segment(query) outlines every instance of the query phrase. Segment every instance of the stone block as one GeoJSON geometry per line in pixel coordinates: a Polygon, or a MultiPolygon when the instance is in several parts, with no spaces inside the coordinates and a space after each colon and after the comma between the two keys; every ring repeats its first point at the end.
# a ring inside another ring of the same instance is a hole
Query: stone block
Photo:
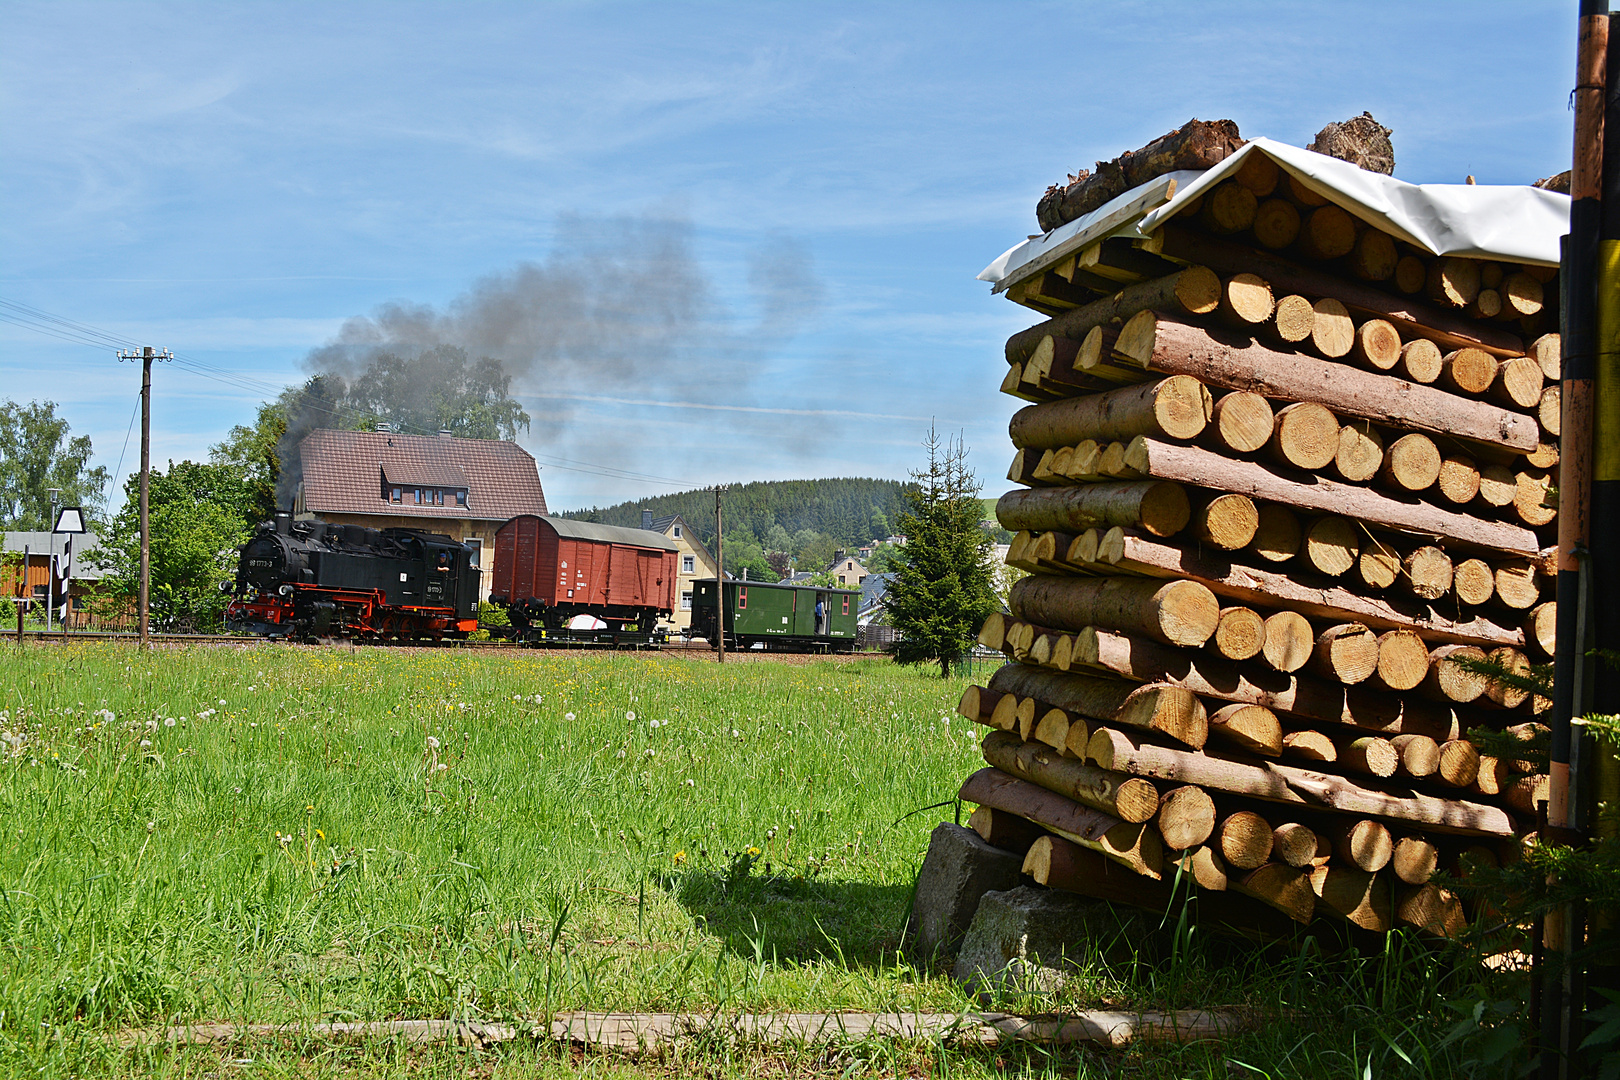
{"type": "Polygon", "coordinates": [[[953,973],[955,979],[982,1000],[989,1000],[998,991],[1050,993],[1060,989],[1077,963],[1096,952],[1094,939],[1117,932],[1118,919],[1106,903],[1034,885],[1023,885],[1008,891],[985,893],[960,948],[953,973]]]}
{"type": "Polygon", "coordinates": [[[918,875],[908,934],[913,955],[923,959],[947,959],[954,953],[973,920],[981,898],[988,892],[1014,889],[1020,884],[1021,856],[989,845],[975,831],[944,821],[932,833],[927,854],[918,875]]]}

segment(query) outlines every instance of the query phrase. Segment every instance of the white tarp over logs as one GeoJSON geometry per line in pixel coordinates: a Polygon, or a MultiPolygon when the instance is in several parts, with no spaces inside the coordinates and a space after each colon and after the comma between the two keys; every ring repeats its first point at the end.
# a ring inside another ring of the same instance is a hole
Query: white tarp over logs
{"type": "Polygon", "coordinates": [[[1251,141],[1209,170],[1173,172],[1167,178],[1176,181],[1172,198],[1120,224],[1118,211],[1138,198],[1152,184],[1165,184],[1165,176],[1126,192],[1096,210],[1049,233],[1015,245],[982,271],[977,279],[993,282],[996,292],[1107,237],[1144,238],[1206,190],[1235,172],[1250,153],[1265,153],[1305,185],[1371,225],[1432,254],[1462,256],[1546,265],[1559,264],[1559,238],[1568,231],[1570,197],[1528,186],[1495,186],[1456,184],[1412,184],[1301,148],[1262,138],[1251,141]]]}

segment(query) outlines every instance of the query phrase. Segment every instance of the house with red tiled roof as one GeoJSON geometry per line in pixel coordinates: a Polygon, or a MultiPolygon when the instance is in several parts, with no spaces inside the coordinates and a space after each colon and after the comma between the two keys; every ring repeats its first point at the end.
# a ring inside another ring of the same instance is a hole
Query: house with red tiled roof
{"type": "Polygon", "coordinates": [[[410,528],[442,533],[479,549],[477,561],[484,573],[480,596],[487,596],[491,583],[494,532],[502,523],[520,514],[546,515],[547,508],[534,457],[513,442],[454,438],[447,430],[435,437],[396,433],[317,429],[299,445],[301,477],[294,500],[294,516],[377,528],[410,528]]]}

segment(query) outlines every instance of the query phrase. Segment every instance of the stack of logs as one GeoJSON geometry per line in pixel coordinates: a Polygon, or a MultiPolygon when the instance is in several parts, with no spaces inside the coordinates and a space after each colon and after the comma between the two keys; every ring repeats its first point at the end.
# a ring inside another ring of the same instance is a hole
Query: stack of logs
{"type": "Polygon", "coordinates": [[[1530,763],[1484,756],[1466,736],[1480,726],[1531,736],[1545,700],[1456,663],[1489,657],[1520,671],[1553,652],[1550,473],[1557,461],[1559,352],[1554,268],[1428,255],[1355,218],[1259,155],[1144,242],[1105,241],[1011,288],[1011,297],[1051,317],[1007,341],[1004,391],[1030,401],[1010,423],[1016,451],[998,518],[1015,536],[1006,562],[1027,571],[979,639],[1015,660],[961,698],[961,714],[994,729],[982,742],[986,767],[960,789],[987,841],[1025,853],[1024,871],[1041,883],[1129,903],[1161,907],[1178,875],[1196,882],[1204,912],[1237,926],[1278,925],[1263,903],[1304,924],[1321,913],[1376,932],[1404,924],[1449,937],[1465,926],[1471,910],[1430,878],[1514,858],[1547,787],[1530,763]]]}

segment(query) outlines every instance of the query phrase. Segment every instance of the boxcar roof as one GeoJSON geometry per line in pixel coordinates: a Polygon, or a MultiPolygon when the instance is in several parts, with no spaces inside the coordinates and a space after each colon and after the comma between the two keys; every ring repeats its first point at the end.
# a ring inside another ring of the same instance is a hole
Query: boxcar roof
{"type": "MultiPolygon", "coordinates": [[[[803,582],[791,584],[785,583],[777,583],[754,580],[736,579],[727,577],[726,584],[753,588],[777,589],[786,590],[805,590],[823,592],[859,594],[862,590],[812,585],[803,582]]],[[[712,582],[714,578],[698,578],[697,581],[712,582]]]]}
{"type": "Polygon", "coordinates": [[[563,518],[545,516],[540,519],[553,528],[560,537],[607,542],[674,552],[679,550],[676,544],[661,534],[646,530],[606,525],[563,518]]]}

